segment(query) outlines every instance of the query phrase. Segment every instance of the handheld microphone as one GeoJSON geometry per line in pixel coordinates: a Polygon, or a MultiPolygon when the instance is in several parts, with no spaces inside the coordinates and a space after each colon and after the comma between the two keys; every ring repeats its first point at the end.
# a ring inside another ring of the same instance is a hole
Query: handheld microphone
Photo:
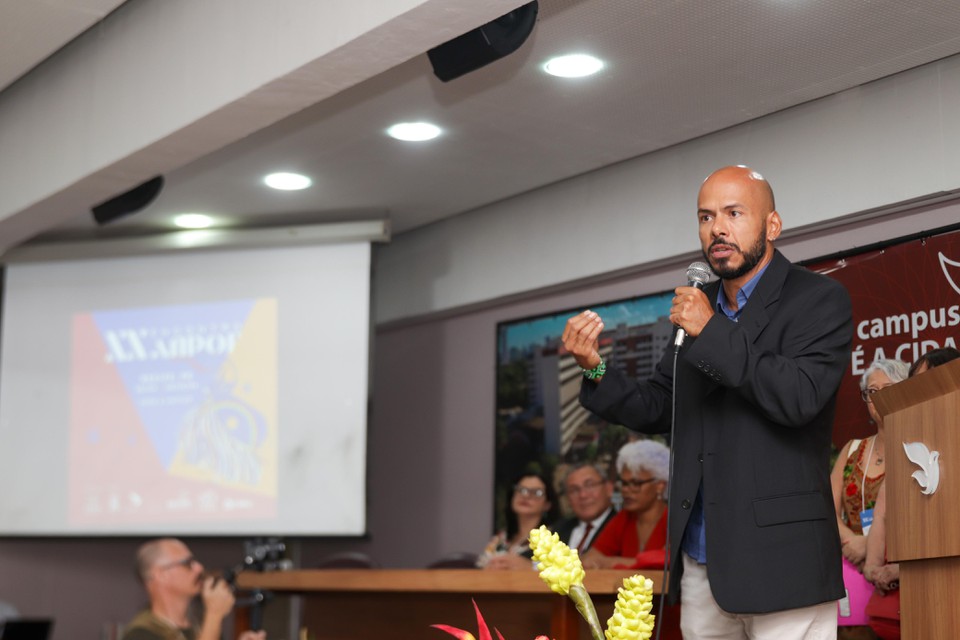
{"type": "MultiPolygon", "coordinates": [[[[709,265],[702,262],[695,262],[690,264],[686,271],[687,285],[700,289],[711,280],[711,271],[709,265]]],[[[675,350],[679,351],[686,336],[686,332],[682,327],[678,327],[674,341],[675,350]]]]}
{"type": "Polygon", "coordinates": [[[249,629],[252,631],[259,631],[263,629],[263,609],[268,595],[263,590],[255,589],[251,596],[249,620],[249,629]]]}

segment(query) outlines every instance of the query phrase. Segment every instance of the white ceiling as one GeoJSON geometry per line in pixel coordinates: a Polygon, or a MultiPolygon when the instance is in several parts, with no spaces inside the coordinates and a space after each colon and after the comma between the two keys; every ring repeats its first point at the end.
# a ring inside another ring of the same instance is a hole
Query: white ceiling
{"type": "MultiPolygon", "coordinates": [[[[960,3],[937,0],[595,0],[540,0],[540,17],[532,36],[518,53],[444,85],[433,76],[425,54],[166,176],[167,184],[158,199],[145,210],[98,229],[86,213],[49,232],[46,237],[82,237],[137,233],[168,226],[173,214],[206,211],[230,226],[267,226],[388,216],[395,234],[508,197],[772,113],[960,52],[960,3]],[[550,55],[587,51],[607,61],[605,70],[589,79],[565,80],[546,76],[539,67],[550,55]],[[397,120],[430,119],[446,129],[443,136],[430,143],[401,143],[386,137],[382,131],[397,120]],[[315,186],[303,192],[274,192],[261,185],[261,176],[275,170],[295,170],[314,177],[315,186]]],[[[103,15],[120,2],[0,0],[0,80],[17,77],[91,24],[90,17],[103,15]],[[6,36],[29,30],[30,36],[11,43],[6,36]]]]}
{"type": "Polygon", "coordinates": [[[4,89],[76,37],[95,25],[127,0],[0,0],[0,90],[4,89]]]}

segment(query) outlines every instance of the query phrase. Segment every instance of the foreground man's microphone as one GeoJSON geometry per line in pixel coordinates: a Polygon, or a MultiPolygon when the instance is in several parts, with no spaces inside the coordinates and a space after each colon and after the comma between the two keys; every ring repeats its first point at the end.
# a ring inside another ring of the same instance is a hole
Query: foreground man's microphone
{"type": "MultiPolygon", "coordinates": [[[[695,262],[690,264],[686,271],[687,285],[700,289],[711,280],[711,271],[709,265],[702,262],[695,262]]],[[[686,334],[682,327],[678,327],[674,342],[675,349],[679,350],[685,338],[686,334]]]]}

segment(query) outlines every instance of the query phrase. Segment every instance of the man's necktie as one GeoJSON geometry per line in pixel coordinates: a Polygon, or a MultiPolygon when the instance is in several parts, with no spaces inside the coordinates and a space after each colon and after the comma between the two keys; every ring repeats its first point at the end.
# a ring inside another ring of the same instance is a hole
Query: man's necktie
{"type": "Polygon", "coordinates": [[[592,523],[587,523],[586,528],[582,537],[577,547],[578,556],[582,556],[583,551],[587,547],[587,543],[588,539],[593,527],[592,523]]]}

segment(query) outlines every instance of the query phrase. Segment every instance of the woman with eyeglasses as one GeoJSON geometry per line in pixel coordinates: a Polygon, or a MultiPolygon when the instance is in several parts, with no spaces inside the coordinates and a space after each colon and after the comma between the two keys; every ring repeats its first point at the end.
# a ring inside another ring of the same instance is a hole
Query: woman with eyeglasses
{"type": "Polygon", "coordinates": [[[590,550],[583,556],[584,568],[645,568],[663,565],[667,528],[667,507],[666,503],[670,453],[668,447],[654,440],[638,440],[624,445],[617,454],[616,466],[619,477],[618,486],[623,498],[622,510],[599,533],[590,550]]]}
{"type": "Polygon", "coordinates": [[[862,638],[876,638],[867,624],[865,609],[872,587],[862,575],[866,552],[866,535],[873,520],[873,510],[885,473],[884,457],[886,453],[882,420],[871,399],[874,393],[907,378],[909,368],[906,363],[893,359],[881,359],[873,362],[860,378],[860,392],[871,420],[877,427],[877,433],[864,439],[854,439],[846,443],[840,451],[831,475],[831,481],[843,555],[843,575],[847,595],[839,603],[838,638],[850,640],[862,638]]]}
{"type": "Polygon", "coordinates": [[[532,552],[528,543],[529,532],[543,525],[548,525],[556,519],[558,514],[558,503],[552,484],[544,476],[537,474],[524,474],[514,482],[509,510],[506,515],[507,530],[496,533],[476,562],[481,568],[498,570],[509,569],[532,569],[532,552]]]}
{"type": "MultiPolygon", "coordinates": [[[[863,575],[875,588],[868,607],[870,627],[877,636],[883,640],[900,640],[899,602],[899,563],[886,561],[886,533],[885,522],[886,512],[885,483],[881,483],[876,498],[874,523],[867,538],[866,555],[863,567],[863,575]]],[[[946,347],[929,351],[919,357],[910,367],[908,377],[913,377],[948,362],[960,358],[960,351],[952,347],[946,347]]]]}

